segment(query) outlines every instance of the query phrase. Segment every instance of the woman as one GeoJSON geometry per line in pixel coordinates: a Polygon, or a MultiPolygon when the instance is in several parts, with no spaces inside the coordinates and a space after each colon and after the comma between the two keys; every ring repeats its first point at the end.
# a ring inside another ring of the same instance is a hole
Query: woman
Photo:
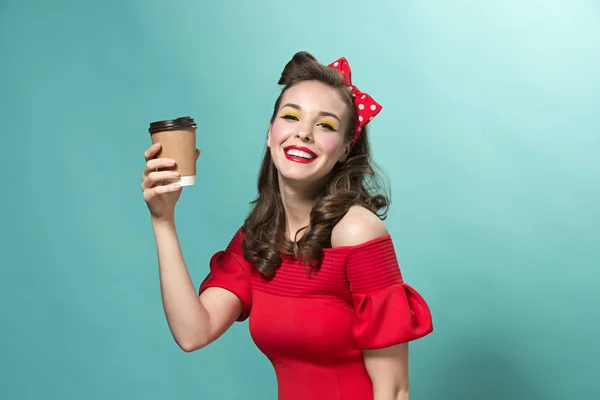
{"type": "Polygon", "coordinates": [[[225,250],[217,252],[210,260],[210,272],[196,292],[185,265],[174,223],[174,210],[181,188],[173,184],[160,184],[178,176],[168,169],[170,160],[154,157],[161,145],[154,145],[145,152],[147,163],[142,177],[144,198],[149,208],[158,250],[161,291],[166,318],[175,340],[182,349],[189,352],[202,348],[218,338],[236,321],[242,321],[251,316],[249,326],[254,341],[273,364],[277,376],[279,400],[324,400],[409,399],[408,342],[426,335],[433,330],[429,308],[422,297],[402,280],[392,241],[379,212],[388,207],[388,197],[372,191],[373,174],[366,125],[380,111],[381,105],[351,84],[350,69],[344,57],[327,66],[319,64],[309,53],[299,52],[286,65],[279,81],[284,87],[276,102],[269,126],[264,157],[258,181],[258,196],[250,213],[225,250]]]}

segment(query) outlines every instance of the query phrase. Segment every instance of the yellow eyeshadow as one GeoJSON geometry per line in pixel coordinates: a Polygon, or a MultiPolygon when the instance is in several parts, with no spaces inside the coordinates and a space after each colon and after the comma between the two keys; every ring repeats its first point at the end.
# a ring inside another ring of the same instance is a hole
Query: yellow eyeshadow
{"type": "Polygon", "coordinates": [[[282,115],[284,117],[288,116],[292,116],[299,119],[298,115],[295,113],[289,112],[287,112],[282,115]]]}
{"type": "Polygon", "coordinates": [[[320,123],[324,123],[330,125],[333,129],[337,130],[338,129],[336,125],[332,121],[326,120],[321,120],[320,123]]]}

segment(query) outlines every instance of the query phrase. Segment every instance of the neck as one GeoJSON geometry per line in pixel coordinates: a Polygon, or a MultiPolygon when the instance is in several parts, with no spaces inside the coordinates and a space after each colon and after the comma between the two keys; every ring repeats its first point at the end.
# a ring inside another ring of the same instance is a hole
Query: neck
{"type": "Polygon", "coordinates": [[[308,226],[310,222],[310,213],[315,203],[316,196],[319,192],[320,188],[315,185],[287,182],[279,177],[280,194],[286,217],[286,235],[290,240],[299,239],[308,231],[304,228],[300,233],[298,230],[308,226]]]}

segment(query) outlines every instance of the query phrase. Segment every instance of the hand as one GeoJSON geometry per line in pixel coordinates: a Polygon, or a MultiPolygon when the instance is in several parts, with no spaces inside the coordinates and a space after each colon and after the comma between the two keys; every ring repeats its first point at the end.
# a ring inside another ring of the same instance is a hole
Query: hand
{"type": "MultiPolygon", "coordinates": [[[[160,220],[173,218],[175,205],[180,196],[182,187],[178,184],[174,183],[169,183],[168,181],[179,178],[179,173],[169,169],[175,166],[175,160],[164,158],[155,158],[161,147],[160,143],[156,143],[147,149],[143,155],[147,163],[141,178],[142,180],[141,188],[143,192],[143,197],[150,211],[152,217],[160,220]]],[[[196,148],[196,161],[201,152],[196,148]]]]}

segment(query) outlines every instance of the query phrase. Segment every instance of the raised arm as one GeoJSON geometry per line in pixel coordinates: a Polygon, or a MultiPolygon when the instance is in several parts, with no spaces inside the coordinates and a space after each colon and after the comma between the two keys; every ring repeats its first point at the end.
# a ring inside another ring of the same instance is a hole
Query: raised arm
{"type": "Polygon", "coordinates": [[[178,237],[174,220],[175,205],[181,194],[181,186],[162,183],[178,176],[176,172],[168,169],[174,165],[173,160],[155,157],[160,148],[158,143],[145,151],[146,166],[142,176],[142,189],[144,199],[149,209],[157,247],[161,293],[163,306],[169,328],[177,344],[185,351],[189,352],[202,348],[216,339],[226,331],[239,316],[242,311],[242,304],[239,298],[231,292],[218,287],[208,288],[199,297],[193,284],[186,266],[178,237]]]}
{"type": "Polygon", "coordinates": [[[242,312],[242,304],[239,298],[230,291],[216,287],[206,288],[199,297],[192,282],[184,261],[174,222],[168,221],[153,221],[155,235],[158,254],[160,285],[163,307],[169,327],[176,342],[184,351],[189,352],[197,350],[211,343],[224,333],[236,320],[242,312]]]}

